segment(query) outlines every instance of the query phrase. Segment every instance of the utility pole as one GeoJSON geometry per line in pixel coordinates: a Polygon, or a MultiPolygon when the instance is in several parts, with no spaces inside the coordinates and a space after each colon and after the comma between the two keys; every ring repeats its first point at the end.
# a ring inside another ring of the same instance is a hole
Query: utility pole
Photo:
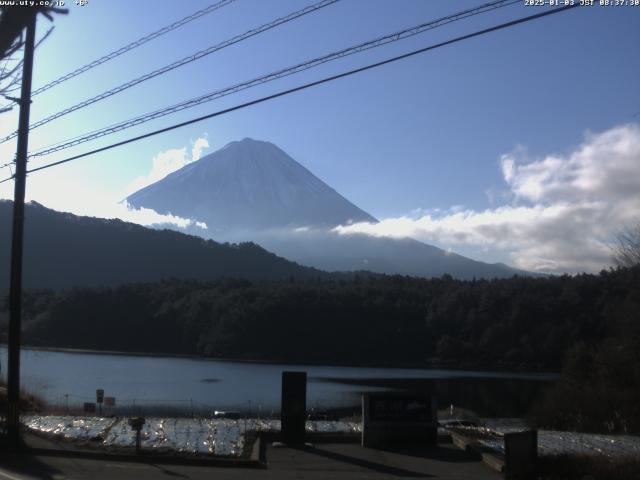
{"type": "Polygon", "coordinates": [[[20,425],[19,421],[20,409],[20,355],[21,333],[22,278],[24,211],[29,125],[32,75],[35,39],[36,16],[35,12],[27,25],[23,67],[17,147],[13,213],[11,262],[10,289],[10,314],[8,348],[8,397],[7,430],[9,446],[15,449],[20,447],[20,425]]]}

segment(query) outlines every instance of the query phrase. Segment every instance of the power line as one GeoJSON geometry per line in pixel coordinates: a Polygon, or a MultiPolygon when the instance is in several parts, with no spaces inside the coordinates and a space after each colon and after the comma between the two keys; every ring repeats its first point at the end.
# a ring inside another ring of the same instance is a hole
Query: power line
{"type": "MultiPolygon", "coordinates": [[[[51,115],[32,124],[29,129],[34,129],[63,116],[124,91],[134,86],[200,59],[206,56],[247,39],[308,14],[338,2],[340,0],[322,0],[316,3],[260,26],[237,36],[194,53],[172,63],[120,85],[51,115]]],[[[15,132],[0,140],[0,144],[15,137],[18,134],[15,132]]]]}
{"type": "Polygon", "coordinates": [[[289,67],[219,90],[152,112],[79,136],[58,143],[42,149],[30,157],[42,156],[72,147],[143,123],[229,95],[269,82],[307,70],[331,61],[395,42],[456,21],[517,3],[521,0],[498,0],[409,28],[365,42],[289,67]]]}
{"type": "MultiPolygon", "coordinates": [[[[32,97],[81,74],[96,67],[154,39],[180,27],[207,14],[217,10],[235,1],[236,0],[223,0],[194,13],[159,30],[137,40],[81,67],[39,88],[32,93],[32,97]]],[[[5,105],[0,108],[0,113],[11,109],[12,105],[5,105]]],[[[21,89],[19,85],[9,89],[4,89],[8,93],[21,89]]],[[[44,38],[39,41],[38,45],[48,36],[52,29],[47,33],[44,38]]]]}
{"type": "Polygon", "coordinates": [[[110,53],[54,80],[47,84],[35,90],[32,94],[33,97],[59,84],[64,82],[113,59],[152,40],[176,29],[232,3],[236,0],[222,0],[217,3],[211,5],[160,29],[110,53]]]}
{"type": "MultiPolygon", "coordinates": [[[[574,4],[556,8],[504,23],[429,46],[404,54],[325,78],[241,104],[157,130],[122,141],[61,160],[28,170],[27,173],[32,173],[59,165],[147,138],[185,126],[255,105],[316,86],[353,75],[401,60],[439,48],[493,32],[562,12],[579,6],[578,4],[574,4]]],[[[12,179],[12,177],[0,181],[2,183],[12,179]]]]}

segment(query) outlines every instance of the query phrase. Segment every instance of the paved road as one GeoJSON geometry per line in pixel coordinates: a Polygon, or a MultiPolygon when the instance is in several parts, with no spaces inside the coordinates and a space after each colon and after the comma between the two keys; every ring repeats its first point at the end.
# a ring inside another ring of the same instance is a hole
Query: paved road
{"type": "Polygon", "coordinates": [[[296,449],[267,447],[268,468],[264,470],[257,469],[164,465],[153,463],[139,463],[102,460],[92,460],[64,457],[34,457],[22,455],[8,457],[4,454],[0,459],[0,480],[27,480],[38,479],[61,480],[95,480],[202,479],[224,480],[229,479],[267,480],[284,479],[392,479],[403,478],[497,480],[503,477],[472,456],[448,444],[435,448],[398,453],[363,448],[356,444],[324,444],[312,448],[296,449]]]}

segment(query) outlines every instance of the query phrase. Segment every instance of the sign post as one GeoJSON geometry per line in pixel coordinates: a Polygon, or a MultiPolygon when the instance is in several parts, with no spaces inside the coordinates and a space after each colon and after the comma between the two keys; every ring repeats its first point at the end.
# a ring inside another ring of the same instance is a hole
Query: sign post
{"type": "Polygon", "coordinates": [[[99,415],[102,416],[102,405],[104,401],[104,390],[102,389],[97,389],[96,392],[96,403],[98,404],[99,408],[99,415]]]}
{"type": "Polygon", "coordinates": [[[136,433],[136,452],[139,454],[141,451],[141,430],[145,423],[145,418],[141,417],[133,417],[135,418],[130,418],[128,422],[131,427],[136,433]]]}

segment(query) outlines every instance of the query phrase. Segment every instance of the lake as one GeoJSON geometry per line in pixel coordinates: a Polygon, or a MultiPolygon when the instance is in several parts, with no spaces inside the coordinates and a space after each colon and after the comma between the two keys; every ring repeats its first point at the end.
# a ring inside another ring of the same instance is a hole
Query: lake
{"type": "MultiPolygon", "coordinates": [[[[146,412],[169,407],[176,410],[206,412],[214,410],[237,410],[266,415],[279,412],[281,390],[281,372],[286,371],[306,371],[308,376],[308,408],[324,409],[353,407],[359,405],[360,393],[367,391],[394,390],[435,392],[440,406],[454,405],[472,409],[482,415],[501,416],[522,415],[540,390],[558,376],[544,373],[519,373],[433,369],[377,368],[252,363],[193,358],[125,355],[96,352],[77,352],[44,350],[25,348],[21,354],[21,381],[24,389],[39,396],[58,409],[77,407],[85,402],[94,402],[96,388],[104,389],[105,396],[116,397],[116,414],[128,411],[146,412]]],[[[0,346],[1,376],[6,382],[7,346],[0,346]]]]}

